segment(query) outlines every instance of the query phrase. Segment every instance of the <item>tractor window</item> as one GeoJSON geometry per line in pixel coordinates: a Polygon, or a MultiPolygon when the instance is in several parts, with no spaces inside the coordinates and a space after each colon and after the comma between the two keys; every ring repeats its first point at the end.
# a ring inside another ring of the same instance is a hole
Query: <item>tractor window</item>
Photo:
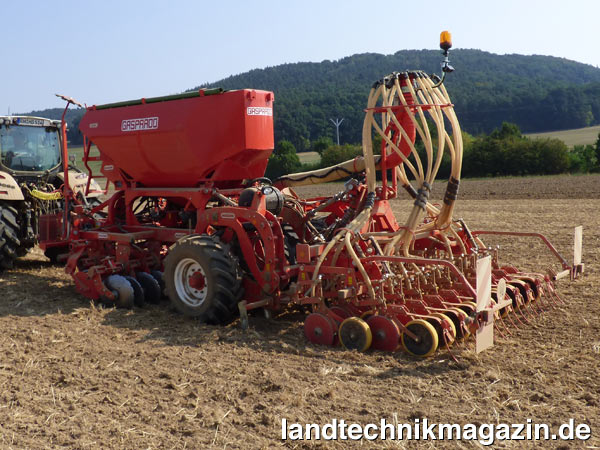
{"type": "Polygon", "coordinates": [[[49,128],[29,126],[2,126],[0,129],[0,151],[1,161],[4,166],[17,171],[43,171],[51,169],[57,166],[60,162],[60,148],[57,129],[53,128],[49,128]]]}

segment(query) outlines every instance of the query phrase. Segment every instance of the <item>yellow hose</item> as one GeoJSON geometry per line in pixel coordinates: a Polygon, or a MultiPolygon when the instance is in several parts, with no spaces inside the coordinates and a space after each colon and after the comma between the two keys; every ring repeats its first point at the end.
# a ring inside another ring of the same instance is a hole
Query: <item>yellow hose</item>
{"type": "Polygon", "coordinates": [[[40,200],[47,201],[53,201],[61,199],[63,197],[61,192],[54,192],[50,193],[42,191],[40,191],[36,189],[33,189],[29,191],[31,195],[32,196],[40,200]]]}

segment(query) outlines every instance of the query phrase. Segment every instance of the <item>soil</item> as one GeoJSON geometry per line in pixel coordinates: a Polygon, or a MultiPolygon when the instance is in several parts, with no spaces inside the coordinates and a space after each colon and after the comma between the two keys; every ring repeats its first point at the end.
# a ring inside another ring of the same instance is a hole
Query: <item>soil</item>
{"type": "MultiPolygon", "coordinates": [[[[497,334],[495,347],[476,355],[473,340],[451,350],[458,363],[445,350],[426,360],[417,360],[404,353],[352,352],[309,344],[303,334],[303,313],[290,313],[269,320],[258,314],[250,317],[250,329],[242,332],[237,321],[226,327],[201,325],[172,311],[167,304],[127,310],[99,307],[79,296],[61,267],[50,265],[39,249],[18,261],[15,268],[0,275],[0,448],[156,449],[171,448],[344,448],[351,446],[370,448],[430,448],[434,443],[281,441],[281,421],[326,424],[334,418],[364,424],[381,420],[414,423],[415,418],[427,418],[430,422],[469,423],[547,423],[555,430],[570,419],[590,425],[593,435],[587,442],[534,442],[518,441],[497,443],[493,448],[600,448],[600,312],[598,295],[600,256],[600,176],[550,177],[464,181],[454,217],[463,217],[471,228],[543,232],[569,260],[572,253],[573,226],[584,225],[585,276],[573,282],[560,281],[557,290],[566,303],[543,312],[529,323],[497,334]]],[[[525,239],[485,240],[501,246],[502,261],[545,273],[546,267],[560,268],[553,256],[537,241],[525,239]]],[[[456,442],[435,443],[440,448],[481,448],[480,443],[456,442]]],[[[408,200],[394,200],[394,207],[401,218],[411,206],[408,200]]],[[[298,189],[320,195],[337,185],[298,189]]]]}

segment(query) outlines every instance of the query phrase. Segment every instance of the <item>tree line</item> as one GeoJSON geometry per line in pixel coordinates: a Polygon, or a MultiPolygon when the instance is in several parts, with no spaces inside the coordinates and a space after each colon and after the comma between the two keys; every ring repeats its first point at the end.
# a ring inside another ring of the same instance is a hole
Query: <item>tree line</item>
{"type": "MultiPolygon", "coordinates": [[[[523,135],[519,127],[515,124],[504,122],[501,127],[489,133],[476,136],[463,132],[464,152],[462,166],[462,177],[473,177],[512,176],[600,172],[600,133],[595,145],[578,145],[570,150],[562,140],[547,138],[530,138],[523,135]]],[[[275,178],[285,174],[327,167],[353,158],[362,154],[362,147],[357,144],[334,145],[330,137],[316,139],[311,149],[319,153],[320,161],[313,164],[301,164],[292,141],[283,140],[278,142],[267,167],[266,177],[275,178]]],[[[450,158],[445,153],[437,178],[448,178],[450,173],[450,158]]],[[[424,162],[424,145],[418,139],[415,146],[424,162]]],[[[380,149],[380,138],[375,140],[374,149],[380,149]]]]}

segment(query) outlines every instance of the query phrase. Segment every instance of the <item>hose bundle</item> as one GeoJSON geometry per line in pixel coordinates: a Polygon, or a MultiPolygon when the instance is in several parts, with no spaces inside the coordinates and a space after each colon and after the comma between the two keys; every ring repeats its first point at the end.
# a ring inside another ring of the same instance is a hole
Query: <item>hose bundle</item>
{"type": "Polygon", "coordinates": [[[338,232],[327,245],[317,261],[312,280],[311,292],[314,296],[319,274],[319,270],[333,249],[333,264],[342,250],[346,250],[360,273],[367,287],[370,297],[375,298],[375,292],[369,277],[354,248],[353,238],[369,223],[376,196],[376,171],[382,168],[382,157],[373,154],[373,130],[382,137],[382,151],[387,162],[386,169],[392,169],[401,184],[414,199],[414,206],[404,226],[395,232],[387,233],[388,240],[382,252],[386,255],[410,256],[411,245],[415,239],[437,230],[456,235],[452,222],[452,214],[458,191],[463,153],[462,133],[454,109],[444,85],[421,71],[391,73],[374,84],[370,91],[363,125],[362,138],[363,157],[320,170],[287,175],[275,181],[280,186],[294,186],[321,183],[346,177],[350,173],[364,171],[366,175],[367,196],[362,208],[352,221],[338,232]],[[441,209],[433,205],[428,201],[432,185],[441,165],[445,151],[449,152],[451,165],[450,177],[441,209]],[[424,145],[426,160],[422,161],[415,144],[417,134],[424,145]],[[424,223],[425,213],[434,219],[424,223]],[[435,128],[435,133],[430,132],[430,125],[435,128]],[[408,172],[413,180],[409,179],[408,172]]]}

